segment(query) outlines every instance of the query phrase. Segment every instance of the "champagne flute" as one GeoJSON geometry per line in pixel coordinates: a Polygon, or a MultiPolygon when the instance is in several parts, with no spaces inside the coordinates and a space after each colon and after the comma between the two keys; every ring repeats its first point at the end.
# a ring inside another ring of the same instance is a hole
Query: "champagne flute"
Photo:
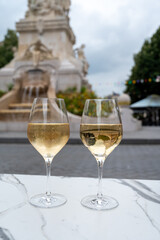
{"type": "Polygon", "coordinates": [[[106,157],[117,147],[120,142],[122,138],[122,126],[120,114],[118,106],[116,99],[89,99],[91,100],[86,100],[81,121],[80,130],[80,136],[83,143],[90,151],[96,159],[98,168],[98,190],[97,195],[87,196],[82,199],[81,204],[86,207],[97,210],[106,210],[114,208],[118,206],[117,200],[102,194],[102,183],[103,167],[106,157]]]}
{"type": "Polygon", "coordinates": [[[50,186],[51,163],[54,157],[64,146],[67,142],[69,138],[69,123],[64,100],[56,98],[52,99],[46,98],[35,98],[32,107],[29,120],[27,132],[29,141],[37,151],[41,154],[44,159],[46,166],[46,173],[47,177],[46,186],[46,193],[34,196],[30,199],[30,203],[35,206],[45,208],[50,208],[62,205],[66,202],[66,198],[61,194],[51,193],[50,186]]]}

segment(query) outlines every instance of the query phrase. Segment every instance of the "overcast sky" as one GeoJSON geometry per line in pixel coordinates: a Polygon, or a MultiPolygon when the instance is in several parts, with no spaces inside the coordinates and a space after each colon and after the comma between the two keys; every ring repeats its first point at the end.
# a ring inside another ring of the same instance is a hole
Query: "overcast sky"
{"type": "MultiPolygon", "coordinates": [[[[83,42],[86,46],[85,51],[87,59],[90,65],[88,78],[93,87],[97,92],[99,96],[105,96],[113,92],[123,93],[125,80],[127,79],[133,64],[133,55],[139,51],[145,39],[149,39],[153,35],[160,25],[160,0],[83,0],[72,0],[72,4],[70,14],[71,26],[76,36],[77,43],[75,47],[80,46],[83,42]]],[[[10,0],[9,2],[5,0],[0,0],[0,41],[2,40],[8,28],[13,29],[15,28],[15,22],[24,17],[25,12],[27,8],[27,0],[10,0]]]]}

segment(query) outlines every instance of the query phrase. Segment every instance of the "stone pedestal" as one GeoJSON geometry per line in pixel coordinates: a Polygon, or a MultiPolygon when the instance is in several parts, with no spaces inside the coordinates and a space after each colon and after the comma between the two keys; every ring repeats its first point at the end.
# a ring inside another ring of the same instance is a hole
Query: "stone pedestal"
{"type": "Polygon", "coordinates": [[[126,132],[131,132],[140,130],[142,128],[142,124],[141,121],[140,121],[133,117],[133,111],[128,107],[121,107],[120,109],[122,121],[123,127],[123,131],[126,132]]]}
{"type": "Polygon", "coordinates": [[[22,58],[25,53],[26,49],[30,46],[30,44],[35,42],[39,40],[52,51],[54,58],[58,58],[59,60],[66,59],[67,59],[69,55],[73,56],[73,51],[72,47],[75,42],[75,37],[73,33],[71,28],[70,28],[68,19],[65,19],[67,18],[63,16],[55,19],[49,19],[51,20],[40,18],[40,19],[36,17],[32,19],[23,19],[16,23],[17,33],[18,31],[20,35],[19,38],[19,47],[17,55],[17,58],[22,58]],[[39,27],[41,27],[40,31],[39,27]]]}

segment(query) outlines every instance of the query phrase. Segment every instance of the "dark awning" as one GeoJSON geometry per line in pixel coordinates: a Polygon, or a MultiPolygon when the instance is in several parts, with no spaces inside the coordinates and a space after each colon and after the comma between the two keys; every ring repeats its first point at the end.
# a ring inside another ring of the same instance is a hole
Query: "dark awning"
{"type": "Polygon", "coordinates": [[[154,95],[155,94],[148,96],[148,97],[137,102],[130,105],[131,108],[145,108],[152,107],[156,107],[160,108],[160,96],[158,95],[154,95]]]}

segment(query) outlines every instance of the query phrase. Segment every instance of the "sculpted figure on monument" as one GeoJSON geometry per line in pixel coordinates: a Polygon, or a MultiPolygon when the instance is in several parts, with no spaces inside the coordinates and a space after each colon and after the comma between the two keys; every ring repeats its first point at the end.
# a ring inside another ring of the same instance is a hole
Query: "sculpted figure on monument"
{"type": "Polygon", "coordinates": [[[51,9],[54,10],[56,15],[64,15],[64,12],[60,1],[62,0],[51,0],[51,9]]]}
{"type": "Polygon", "coordinates": [[[30,16],[41,15],[44,13],[44,14],[49,12],[50,11],[49,6],[49,1],[47,0],[28,0],[28,9],[29,9],[26,13],[26,17],[30,16]]]}
{"type": "Polygon", "coordinates": [[[71,4],[70,0],[28,0],[28,6],[29,10],[26,13],[26,17],[30,16],[31,15],[37,16],[38,15],[45,15],[54,13],[55,15],[59,15],[61,16],[66,15],[68,16],[70,5],[71,4]]]}
{"type": "Polygon", "coordinates": [[[33,12],[37,11],[42,7],[43,1],[44,0],[28,0],[28,4],[29,10],[31,10],[33,12]]]}
{"type": "Polygon", "coordinates": [[[39,62],[42,61],[46,60],[50,60],[54,58],[52,54],[52,51],[47,48],[39,39],[36,43],[32,43],[27,49],[24,55],[21,59],[22,60],[33,60],[33,64],[34,66],[38,66],[39,62]]]}
{"type": "Polygon", "coordinates": [[[63,10],[67,16],[68,16],[70,8],[71,2],[70,0],[61,0],[61,3],[63,10]]]}
{"type": "Polygon", "coordinates": [[[83,44],[78,48],[74,50],[77,51],[78,58],[82,63],[83,67],[82,71],[83,69],[83,73],[85,77],[88,73],[88,71],[89,65],[85,56],[84,51],[85,45],[83,44]]]}

